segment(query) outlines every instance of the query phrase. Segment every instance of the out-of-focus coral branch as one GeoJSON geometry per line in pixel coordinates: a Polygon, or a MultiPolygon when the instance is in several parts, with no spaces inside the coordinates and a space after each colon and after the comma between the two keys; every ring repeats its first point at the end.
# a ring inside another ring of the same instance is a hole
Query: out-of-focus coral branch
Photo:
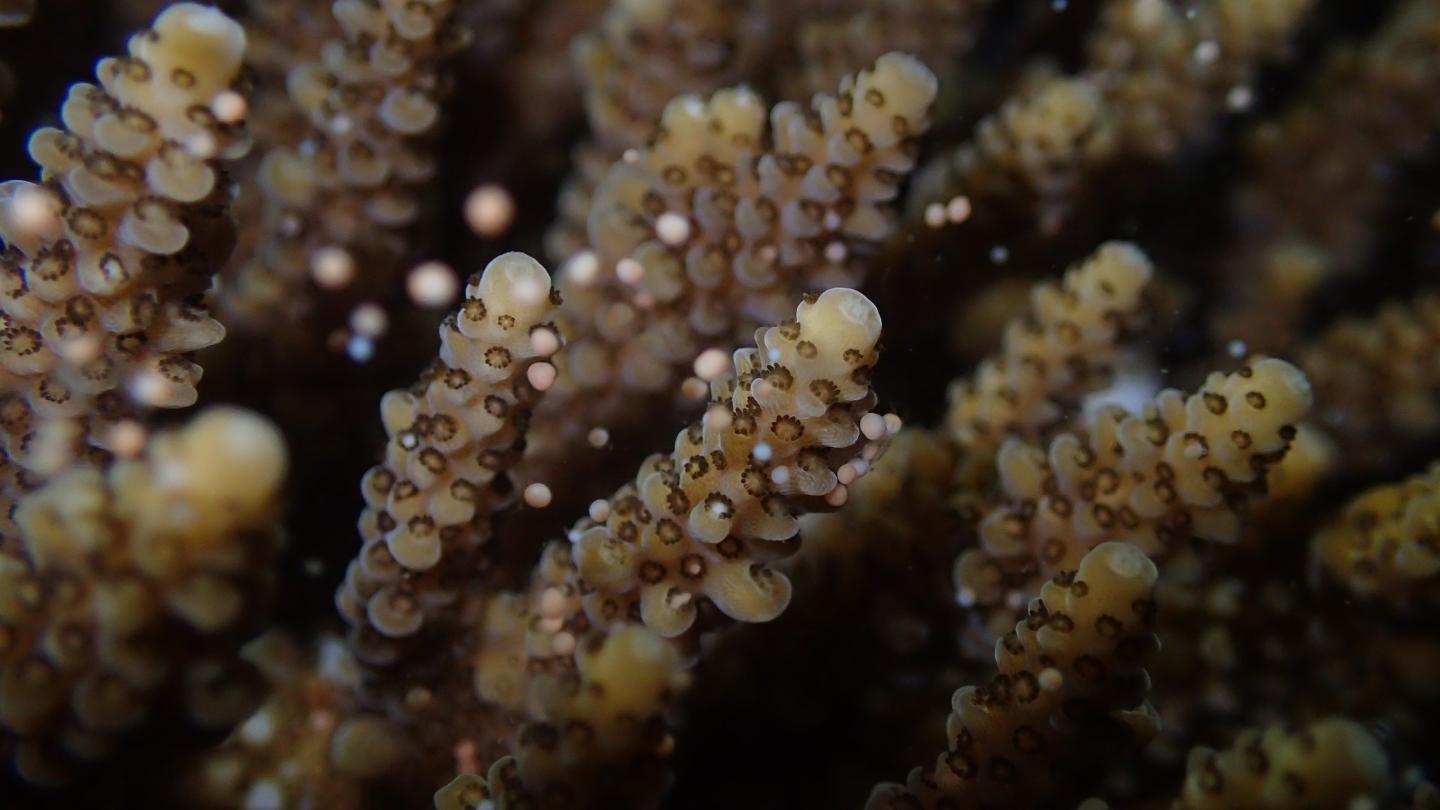
{"type": "Polygon", "coordinates": [[[1226,305],[1218,310],[1214,331],[1228,339],[1245,340],[1253,352],[1287,350],[1312,296],[1325,281],[1356,272],[1376,241],[1380,215],[1400,173],[1378,167],[1401,165],[1423,154],[1440,119],[1440,106],[1433,101],[1440,86],[1440,7],[1429,0],[1400,2],[1381,29],[1359,48],[1344,48],[1326,59],[1305,93],[1276,119],[1259,124],[1248,138],[1252,178],[1235,193],[1240,241],[1222,266],[1229,281],[1226,305]]]}
{"type": "Polygon", "coordinates": [[[260,231],[253,234],[221,297],[228,319],[237,326],[258,332],[290,323],[313,308],[312,270],[334,283],[352,283],[376,290],[395,284],[405,251],[404,232],[415,222],[424,203],[424,189],[437,167],[425,148],[437,128],[446,87],[441,62],[466,41],[464,31],[453,23],[453,0],[422,0],[418,2],[341,0],[332,6],[336,30],[330,39],[313,43],[318,50],[286,76],[289,99],[309,125],[290,142],[272,146],[257,171],[265,197],[260,231]]]}
{"type": "Polygon", "coordinates": [[[194,403],[201,370],[189,358],[191,352],[218,342],[225,332],[207,313],[202,295],[232,248],[234,236],[224,164],[246,152],[245,99],[236,89],[246,39],[238,25],[213,8],[180,2],[165,11],[150,30],[131,37],[127,56],[102,60],[96,69],[100,85],[74,84],[61,112],[65,129],[41,128],[30,139],[30,154],[42,168],[41,184],[10,180],[0,185],[0,286],[4,309],[0,353],[0,397],[6,461],[24,468],[31,483],[64,467],[92,445],[103,448],[112,443],[108,420],[137,407],[180,407],[194,403]]]}
{"type": "Polygon", "coordinates": [[[655,795],[657,777],[625,779],[634,764],[664,758],[664,713],[684,678],[679,654],[692,648],[697,634],[729,620],[769,621],[786,608],[791,590],[790,581],[767,564],[798,547],[798,512],[845,503],[848,483],[864,472],[893,426],[870,410],[875,398],[868,385],[881,327],[878,312],[865,297],[851,290],[833,289],[801,304],[795,318],[758,333],[755,348],[735,352],[733,373],[712,383],[713,404],[703,420],[678,436],[672,454],[648,458],[633,483],[592,506],[590,518],[575,525],[572,544],[551,544],[526,594],[500,595],[491,608],[475,676],[483,698],[524,710],[531,719],[519,732],[518,769],[527,791],[583,804],[655,795]],[[586,684],[617,676],[611,662],[626,662],[624,695],[645,694],[648,700],[613,704],[586,684]],[[598,733],[623,714],[633,721],[618,727],[628,743],[601,745],[598,733]],[[646,717],[660,723],[658,734],[645,731],[646,717]]]}
{"type": "Polygon", "coordinates": [[[1253,93],[1249,85],[1263,62],[1283,57],[1292,34],[1305,19],[1313,0],[1215,0],[1183,6],[1168,0],[1110,0],[1103,7],[1099,27],[1090,36],[1088,66],[1075,76],[1046,75],[1023,84],[1018,94],[978,125],[974,139],[934,159],[922,169],[909,201],[910,211],[937,226],[945,222],[944,204],[960,196],[972,205],[1001,202],[1030,212],[1045,234],[1055,231],[1070,212],[1084,181],[1115,160],[1154,161],[1172,158],[1185,146],[1206,139],[1234,92],[1253,93]]]}
{"type": "Polygon", "coordinates": [[[1300,810],[1345,810],[1359,806],[1376,806],[1386,795],[1390,783],[1386,756],[1378,741],[1360,724],[1346,718],[1333,717],[1320,720],[1294,732],[1279,727],[1245,730],[1223,752],[1202,746],[1191,752],[1183,788],[1174,806],[1178,810],[1300,810]]]}
{"type": "Polygon", "coordinates": [[[559,218],[546,237],[546,251],[556,260],[565,260],[587,247],[586,227],[596,190],[611,167],[629,149],[641,149],[652,136],[669,101],[684,94],[706,95],[748,76],[764,50],[765,28],[753,3],[724,0],[618,0],[611,5],[597,31],[583,33],[572,42],[573,59],[584,87],[584,104],[590,127],[590,138],[572,153],[576,172],[564,185],[559,202],[559,218]]]}
{"type": "Polygon", "coordinates": [[[1318,422],[1339,447],[1349,469],[1357,471],[1375,467],[1406,443],[1440,431],[1440,296],[1424,292],[1411,300],[1387,303],[1371,318],[1347,317],[1338,321],[1312,342],[1297,349],[1298,363],[1314,386],[1318,422]]]}
{"type": "Polygon", "coordinates": [[[1116,242],[1103,245],[1089,257],[1069,270],[1059,283],[1041,283],[1030,290],[1028,314],[1007,324],[1000,353],[981,362],[973,374],[952,383],[945,420],[949,439],[962,453],[962,481],[975,486],[992,476],[994,455],[1008,436],[1036,441],[1077,411],[1082,396],[1107,384],[1125,349],[1125,339],[1142,327],[1147,314],[1144,293],[1154,271],[1149,259],[1134,245],[1116,242]]]}
{"type": "Polygon", "coordinates": [[[807,2],[803,0],[769,0],[771,18],[784,17],[799,23],[795,33],[796,57],[792,65],[785,65],[779,78],[780,92],[787,98],[804,98],[833,88],[842,78],[891,50],[911,53],[942,76],[972,48],[991,0],[880,0],[876,2],[807,2]]]}
{"type": "Polygon", "coordinates": [[[315,806],[343,810],[363,805],[364,780],[395,771],[413,752],[405,740],[382,717],[357,711],[354,699],[359,674],[342,641],[331,637],[321,639],[313,661],[287,640],[273,634],[258,638],[244,649],[244,657],[267,676],[273,689],[270,698],[213,751],[207,752],[191,777],[185,798],[207,807],[234,808],[315,806]]]}
{"type": "Polygon", "coordinates": [[[272,586],[271,566],[281,540],[273,520],[287,458],[281,437],[267,422],[245,411],[220,409],[204,412],[183,428],[155,436],[143,458],[116,462],[107,473],[77,467],[26,498],[15,517],[24,540],[0,557],[0,739],[13,746],[16,768],[32,782],[56,782],[72,764],[96,761],[110,753],[124,734],[143,725],[155,704],[182,700],[194,722],[210,727],[235,722],[249,710],[259,690],[238,658],[239,646],[255,631],[272,586]]]}
{"type": "Polygon", "coordinates": [[[1380,602],[1399,615],[1433,616],[1440,603],[1440,484],[1440,465],[1434,465],[1426,472],[1397,483],[1375,487],[1352,499],[1334,521],[1315,536],[1312,552],[1314,575],[1324,581],[1337,583],[1356,598],[1368,602],[1380,602]]]}
{"type": "Polygon", "coordinates": [[[1145,699],[1150,682],[1144,668],[1148,657],[1159,647],[1152,631],[1155,613],[1152,595],[1159,572],[1143,551],[1124,543],[1108,542],[1087,552],[1076,571],[1066,572],[1045,585],[1022,621],[994,647],[999,674],[985,687],[966,686],[955,693],[946,727],[949,748],[931,769],[915,768],[904,785],[878,785],[865,806],[870,810],[929,808],[1029,807],[1061,795],[1094,776],[1093,767],[1153,733],[1158,722],[1145,699]]]}

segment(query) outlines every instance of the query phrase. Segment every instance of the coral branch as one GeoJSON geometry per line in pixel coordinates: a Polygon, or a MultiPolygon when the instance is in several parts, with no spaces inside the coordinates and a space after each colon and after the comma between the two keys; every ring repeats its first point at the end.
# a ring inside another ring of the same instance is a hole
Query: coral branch
{"type": "Polygon", "coordinates": [[[86,442],[105,447],[111,437],[90,419],[121,413],[130,401],[141,407],[182,407],[194,403],[201,369],[188,358],[191,352],[218,342],[225,332],[206,312],[202,296],[231,249],[234,237],[223,165],[246,152],[245,100],[235,88],[245,44],[242,28],[213,8],[179,2],[157,18],[153,28],[129,39],[128,56],[101,60],[96,71],[101,85],[73,84],[62,111],[65,129],[39,128],[30,139],[30,155],[43,168],[40,185],[15,180],[0,184],[0,299],[4,310],[0,340],[0,398],[6,459],[41,477],[58,471],[78,455],[86,442]]]}
{"type": "Polygon", "coordinates": [[[272,519],[286,462],[283,441],[270,424],[242,410],[207,410],[182,429],[154,437],[144,458],[118,462],[104,475],[90,468],[75,469],[27,497],[16,516],[24,541],[17,554],[0,555],[0,735],[15,745],[15,765],[27,779],[47,783],[61,777],[67,764],[97,760],[111,751],[121,736],[143,724],[151,707],[174,690],[200,725],[224,725],[242,718],[257,694],[238,658],[239,645],[254,631],[273,583],[270,568],[280,540],[272,519]]]}
{"type": "Polygon", "coordinates": [[[1000,353],[982,362],[971,377],[958,379],[949,389],[949,406],[945,419],[950,440],[965,453],[970,467],[988,468],[996,451],[1008,436],[1038,440],[1076,409],[1083,393],[1105,386],[1124,349],[1124,339],[1141,327],[1147,314],[1143,294],[1154,270],[1146,256],[1132,244],[1115,242],[1103,245],[1089,257],[1069,270],[1058,284],[1044,283],[1032,288],[1028,315],[1007,324],[1000,353]]]}
{"type": "MultiPolygon", "coordinates": [[[[757,333],[756,347],[735,352],[735,375],[712,383],[713,404],[703,421],[678,435],[671,455],[650,457],[634,480],[608,500],[597,502],[572,533],[573,545],[551,544],[526,595],[501,595],[491,609],[475,679],[482,698],[526,709],[533,719],[520,734],[519,768],[527,788],[542,795],[567,795],[571,801],[598,801],[610,791],[645,794],[652,779],[599,787],[580,777],[599,767],[597,757],[620,768],[630,757],[654,758],[654,747],[602,748],[562,730],[603,726],[616,707],[586,696],[588,680],[605,679],[611,660],[644,659],[626,672],[631,680],[654,676],[653,698],[673,694],[683,673],[662,637],[692,644],[702,612],[710,628],[725,618],[747,622],[768,621],[785,609],[792,589],[787,578],[766,564],[799,546],[797,513],[845,501],[847,487],[879,449],[864,440],[882,440],[889,431],[884,418],[867,414],[875,399],[868,385],[881,327],[878,313],[866,297],[848,289],[833,289],[800,305],[795,319],[757,333]],[[648,629],[615,635],[636,622],[648,629]]],[[[620,707],[633,718],[663,717],[665,700],[648,710],[620,707]]]]}
{"type": "Polygon", "coordinates": [[[1220,752],[1202,746],[1191,752],[1183,791],[1174,806],[1177,810],[1292,810],[1343,810],[1381,801],[1389,787],[1386,757],[1377,740],[1359,724],[1346,718],[1328,718],[1316,722],[1295,733],[1277,727],[1242,732],[1228,749],[1220,752]]]}
{"type": "Polygon", "coordinates": [[[512,500],[516,492],[506,472],[519,459],[532,406],[554,377],[554,368],[544,359],[558,350],[560,339],[550,320],[560,299],[543,267],[524,254],[510,253],[496,258],[466,288],[464,303],[440,325],[440,355],[411,388],[392,391],[383,398],[380,408],[388,437],[384,462],[368,471],[360,487],[367,504],[359,522],[363,545],[337,595],[337,606],[351,628],[351,645],[365,665],[383,670],[399,662],[415,666],[415,656],[401,657],[402,650],[435,649],[447,632],[426,625],[456,619],[457,605],[478,574],[477,551],[490,538],[492,513],[512,500]]]}
{"type": "Polygon", "coordinates": [[[1065,572],[1044,586],[1025,618],[994,647],[999,675],[985,687],[968,686],[955,693],[946,726],[949,745],[932,770],[914,769],[906,783],[876,786],[866,810],[906,810],[920,808],[1032,807],[1092,778],[1094,765],[1153,733],[1158,722],[1145,700],[1149,682],[1143,666],[1158,646],[1151,630],[1155,611],[1151,599],[1158,572],[1145,553],[1128,544],[1111,542],[1098,545],[1084,556],[1077,571],[1065,572]]]}
{"type": "Polygon", "coordinates": [[[1336,519],[1316,536],[1311,550],[1314,575],[1337,583],[1359,600],[1384,603],[1396,613],[1432,616],[1440,605],[1440,477],[1440,465],[1433,465],[1427,472],[1398,483],[1379,486],[1365,492],[1350,501],[1336,519]]]}
{"type": "Polygon", "coordinates": [[[1095,414],[1084,434],[1061,434],[1044,449],[1011,438],[1001,449],[998,461],[1005,502],[986,513],[980,524],[981,547],[963,553],[956,565],[956,583],[964,602],[997,606],[1015,583],[1073,568],[1089,547],[1106,540],[1127,540],[1151,555],[1162,555],[1190,537],[1223,542],[1238,540],[1238,504],[1265,479],[1266,469],[1282,457],[1311,401],[1310,387],[1299,370],[1280,360],[1264,359],[1233,374],[1213,373],[1198,392],[1188,397],[1173,389],[1162,392],[1138,417],[1114,406],[1095,414]]]}
{"type": "Polygon", "coordinates": [[[527,466],[538,480],[558,478],[588,430],[632,428],[647,409],[635,406],[636,397],[674,393],[680,378],[707,346],[728,350],[750,329],[785,318],[803,293],[857,281],[874,243],[894,232],[888,205],[913,162],[914,138],[925,130],[937,85],[932,73],[913,58],[893,53],[841,84],[839,96],[818,96],[808,110],[795,103],[778,104],[770,113],[770,137],[766,138],[765,109],[756,95],[744,89],[720,91],[707,102],[687,95],[668,105],[653,144],[613,168],[597,194],[588,226],[593,250],[571,260],[558,279],[567,301],[562,327],[571,342],[556,389],[537,413],[536,435],[527,466]]]}
{"type": "Polygon", "coordinates": [[[271,148],[257,172],[264,194],[263,231],[255,235],[222,300],[230,322],[256,332],[292,321],[313,306],[308,279],[319,250],[337,250],[364,273],[363,283],[377,289],[395,281],[404,249],[404,232],[419,216],[427,183],[437,170],[426,149],[438,126],[445,84],[440,63],[464,42],[465,35],[453,22],[453,0],[340,0],[332,7],[338,31],[287,76],[289,99],[309,124],[296,141],[271,148]]]}

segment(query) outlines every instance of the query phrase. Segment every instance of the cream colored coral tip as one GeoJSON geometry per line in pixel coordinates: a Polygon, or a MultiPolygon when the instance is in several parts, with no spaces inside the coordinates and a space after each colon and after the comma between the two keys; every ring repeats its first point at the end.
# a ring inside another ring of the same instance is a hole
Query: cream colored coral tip
{"type": "Polygon", "coordinates": [[[1107,542],[1095,548],[1091,553],[1099,555],[1109,570],[1119,576],[1127,579],[1142,576],[1148,569],[1153,577],[1154,565],[1144,553],[1134,546],[1120,542],[1107,542]]]}
{"type": "Polygon", "coordinates": [[[893,71],[900,73],[907,82],[920,86],[925,93],[932,96],[938,92],[938,77],[919,59],[907,53],[895,51],[881,55],[875,62],[875,72],[893,71]]]}
{"type": "Polygon", "coordinates": [[[154,30],[161,34],[162,47],[167,34],[186,34],[210,40],[214,43],[213,48],[229,59],[238,59],[245,49],[246,41],[244,29],[218,8],[188,2],[171,5],[155,21],[154,30]]]}
{"type": "Polygon", "coordinates": [[[533,508],[546,508],[552,501],[553,495],[549,487],[542,483],[531,483],[524,491],[523,497],[526,504],[533,508]]]}
{"type": "Polygon", "coordinates": [[[542,302],[549,293],[550,285],[549,274],[539,262],[523,252],[509,252],[496,257],[488,264],[483,272],[481,282],[482,298],[498,297],[496,303],[507,300],[512,300],[522,305],[531,306],[542,302]]]}
{"type": "Polygon", "coordinates": [[[846,331],[854,330],[859,333],[851,337],[866,345],[862,346],[845,347],[867,350],[877,341],[881,332],[882,322],[878,308],[863,294],[855,290],[847,288],[833,288],[823,292],[815,304],[815,313],[821,317],[839,316],[850,327],[846,331]]]}
{"type": "Polygon", "coordinates": [[[272,474],[284,466],[286,457],[286,447],[281,433],[271,422],[255,413],[235,407],[217,407],[206,411],[196,418],[190,429],[191,439],[200,443],[208,453],[224,458],[227,466],[236,474],[250,476],[264,472],[272,474]]]}

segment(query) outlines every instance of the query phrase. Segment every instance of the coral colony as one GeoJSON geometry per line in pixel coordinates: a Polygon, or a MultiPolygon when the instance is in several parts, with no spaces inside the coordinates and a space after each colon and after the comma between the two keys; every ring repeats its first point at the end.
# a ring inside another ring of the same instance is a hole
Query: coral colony
{"type": "Polygon", "coordinates": [[[1440,244],[1440,0],[232,0],[0,0],[0,170],[0,255],[0,806],[283,810],[967,809],[1437,810],[1440,797],[1440,244]],[[61,84],[101,52],[92,83],[61,84]]]}

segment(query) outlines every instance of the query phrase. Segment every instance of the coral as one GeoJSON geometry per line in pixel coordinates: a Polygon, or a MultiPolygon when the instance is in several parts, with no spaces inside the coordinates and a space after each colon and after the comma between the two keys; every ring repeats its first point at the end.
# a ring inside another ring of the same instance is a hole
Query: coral
{"type": "Polygon", "coordinates": [[[13,806],[510,810],[1289,807],[1434,807],[1440,697],[1435,491],[1440,477],[1435,281],[1440,275],[1437,0],[738,0],[210,0],[215,7],[176,0],[0,0],[0,177],[0,218],[0,805],[13,806]],[[95,84],[66,85],[118,41],[128,55],[99,61],[95,84]],[[550,251],[554,278],[528,253],[550,251]]]}
{"type": "MultiPolygon", "coordinates": [[[[500,595],[487,618],[485,653],[477,660],[476,683],[482,698],[526,709],[534,721],[520,732],[520,772],[532,792],[562,791],[572,801],[592,801],[576,782],[566,786],[542,763],[568,761],[568,777],[591,768],[573,763],[588,757],[554,750],[569,743],[560,730],[589,721],[572,713],[586,690],[586,651],[601,643],[599,656],[645,655],[662,671],[675,669],[666,654],[643,652],[658,643],[631,632],[617,640],[618,631],[637,622],[658,637],[678,640],[723,618],[745,622],[770,621],[787,607],[791,582],[766,562],[792,553],[799,543],[797,514],[808,508],[843,505],[852,482],[879,448],[863,439],[880,440],[889,432],[884,418],[867,413],[875,401],[869,383],[881,326],[878,312],[863,295],[837,287],[801,304],[794,318],[758,333],[755,348],[735,352],[734,374],[712,382],[712,404],[704,419],[677,436],[672,454],[647,458],[636,478],[608,500],[596,502],[572,532],[572,543],[549,546],[526,595],[500,595]],[[526,686],[527,673],[552,673],[526,686]],[[568,670],[577,654],[578,684],[568,670]]],[[[609,750],[587,747],[590,757],[623,758],[634,746],[609,750]]],[[[648,669],[636,666],[628,675],[639,680],[648,669]]],[[[670,683],[680,676],[657,676],[659,683],[670,683]]]]}
{"type": "Polygon", "coordinates": [[[1243,732],[1222,753],[1203,746],[1191,752],[1183,789],[1175,807],[1179,810],[1270,808],[1334,808],[1338,810],[1355,807],[1357,802],[1378,802],[1387,792],[1389,779],[1385,754],[1376,739],[1359,724],[1346,718],[1326,718],[1293,733],[1278,727],[1243,732]]]}
{"type": "Polygon", "coordinates": [[[1065,217],[1089,171],[1109,158],[1116,147],[1113,122],[1107,117],[1103,96],[1094,83],[1082,78],[1055,76],[1041,82],[1021,95],[1007,100],[999,110],[979,123],[973,140],[939,160],[928,162],[917,179],[908,203],[913,211],[949,200],[961,194],[980,200],[1003,200],[1032,209],[1045,230],[1053,230],[1065,217]]]}
{"type": "Polygon", "coordinates": [[[1146,314],[1143,295],[1154,269],[1146,256],[1131,243],[1108,243],[1066,273],[1059,283],[1038,284],[1031,292],[1028,313],[1007,323],[1000,352],[980,363],[972,376],[956,380],[949,389],[946,424],[950,440],[964,452],[968,465],[987,467],[1007,436],[1035,440],[1060,423],[1084,393],[1104,386],[1123,352],[1125,338],[1142,325],[1146,314]]]}
{"type": "Polygon", "coordinates": [[[1125,540],[1154,556],[1169,552],[1191,538],[1222,542],[1239,540],[1238,510],[1247,495],[1286,450],[1311,402],[1311,390],[1301,372],[1282,360],[1263,359],[1232,374],[1213,373],[1196,393],[1186,396],[1173,389],[1162,392],[1137,416],[1115,406],[1095,413],[1082,434],[1062,433],[1044,448],[1011,438],[1002,446],[997,460],[1004,500],[984,515],[979,526],[981,546],[962,554],[956,565],[956,583],[962,599],[972,604],[997,605],[1015,582],[1073,568],[1090,547],[1105,540],[1125,540]]]}
{"type": "Polygon", "coordinates": [[[80,454],[86,441],[104,448],[110,439],[102,426],[88,423],[138,407],[182,407],[193,403],[201,371],[189,354],[220,341],[224,329],[209,316],[201,296],[229,253],[234,234],[225,209],[229,195],[222,165],[245,153],[244,98],[235,90],[246,40],[240,27],[217,10],[180,2],[158,17],[151,31],[130,38],[127,56],[102,60],[96,69],[100,85],[74,84],[61,112],[65,129],[41,128],[29,139],[30,155],[42,168],[41,184],[12,180],[0,185],[0,279],[4,312],[0,354],[6,459],[40,476],[58,471],[80,454]]]}
{"type": "Polygon", "coordinates": [[[1089,62],[1117,128],[1116,138],[1126,147],[1144,156],[1159,158],[1170,156],[1189,142],[1205,136],[1235,87],[1250,87],[1263,60],[1283,57],[1296,27],[1305,20],[1314,0],[1210,0],[1188,8],[1168,0],[1111,0],[1105,4],[1097,31],[1090,36],[1089,62]]]}
{"type": "Polygon", "coordinates": [[[1085,778],[1092,764],[1153,733],[1157,720],[1144,698],[1149,683],[1143,666],[1158,646],[1153,635],[1154,607],[1150,598],[1159,572],[1143,551],[1124,543],[1109,542],[1088,551],[1078,568],[1048,582],[1021,622],[995,645],[995,661],[1000,673],[985,687],[966,686],[955,693],[946,727],[949,750],[939,756],[933,769],[915,769],[904,785],[878,785],[865,807],[873,810],[908,808],[973,808],[1003,804],[1026,808],[1085,778]]]}
{"type": "Polygon", "coordinates": [[[1380,602],[1397,612],[1433,615],[1437,605],[1436,583],[1440,581],[1440,464],[1424,473],[1395,484],[1384,485],[1368,490],[1348,502],[1332,524],[1320,531],[1313,541],[1312,560],[1317,575],[1337,583],[1357,599],[1380,602]]]}
{"type": "Polygon", "coordinates": [[[1314,386],[1319,422],[1341,449],[1350,465],[1372,466],[1405,443],[1433,433],[1440,425],[1440,375],[1435,348],[1440,342],[1440,298],[1425,292],[1408,301],[1389,302],[1371,318],[1346,317],[1333,324],[1318,337],[1297,350],[1296,359],[1314,386]]]}
{"type": "Polygon", "coordinates": [[[800,26],[795,33],[796,59],[779,78],[780,91],[788,98],[801,98],[827,90],[851,72],[891,50],[911,53],[942,75],[973,46],[980,20],[991,0],[883,0],[871,3],[841,2],[828,9],[826,2],[796,2],[800,26]]]}
{"type": "Polygon", "coordinates": [[[584,100],[592,140],[577,147],[572,158],[579,172],[562,189],[558,207],[562,216],[547,236],[547,252],[558,260],[569,257],[587,247],[586,224],[596,190],[611,167],[627,150],[644,148],[654,132],[670,99],[687,94],[707,95],[746,76],[761,49],[764,30],[757,12],[747,4],[709,0],[618,0],[608,9],[597,32],[582,33],[572,41],[573,58],[584,86],[584,100]]]}
{"type": "Polygon", "coordinates": [[[1186,146],[1206,139],[1237,88],[1247,91],[1262,63],[1284,57],[1289,40],[1311,6],[1313,0],[1213,0],[1188,6],[1166,0],[1109,0],[1103,4],[1097,29],[1088,36],[1088,64],[1074,76],[1059,75],[1043,67],[975,128],[974,138],[926,163],[909,198],[909,212],[943,222],[944,217],[926,212],[960,196],[972,204],[998,204],[1028,212],[1043,234],[1056,232],[1100,172],[1116,160],[1146,161],[1170,158],[1186,146]]]}
{"type": "Polygon", "coordinates": [[[415,652],[434,642],[425,625],[450,614],[477,572],[476,551],[489,538],[491,514],[512,500],[516,490],[506,472],[519,459],[532,406],[555,372],[545,359],[559,347],[559,338],[549,321],[559,300],[544,269],[530,257],[512,252],[496,258],[466,287],[464,303],[440,325],[440,354],[413,386],[388,393],[380,404],[388,439],[384,462],[368,471],[360,487],[367,505],[360,519],[362,547],[337,595],[337,606],[351,628],[351,643],[362,663],[383,669],[403,659],[413,665],[415,652]]]}
{"type": "Polygon", "coordinates": [[[311,306],[310,269],[321,249],[342,250],[364,274],[364,285],[381,288],[395,280],[404,249],[403,232],[419,218],[425,185],[437,171],[424,149],[438,127],[445,84],[438,64],[464,43],[464,34],[453,22],[452,0],[425,0],[421,2],[345,0],[334,5],[336,33],[286,76],[290,101],[310,124],[299,140],[270,147],[257,173],[264,192],[263,231],[252,238],[245,261],[238,263],[223,301],[230,321],[249,330],[265,330],[302,314],[311,306]]]}
{"type": "Polygon", "coordinates": [[[24,543],[18,554],[0,556],[0,735],[14,745],[15,765],[28,780],[47,782],[62,778],[68,764],[99,759],[144,722],[151,707],[173,689],[197,724],[222,725],[245,716],[256,692],[236,654],[247,633],[254,633],[274,581],[270,568],[280,543],[272,518],[286,463],[283,441],[271,424],[245,411],[217,409],[204,412],[183,428],[154,437],[144,458],[118,462],[106,474],[84,467],[60,476],[24,500],[16,517],[24,543]]]}
{"type": "Polygon", "coordinates": [[[635,396],[673,393],[681,375],[708,345],[728,350],[756,326],[784,319],[804,292],[857,282],[866,255],[895,228],[886,203],[897,195],[899,182],[913,163],[914,138],[924,132],[937,83],[929,70],[911,57],[891,53],[842,83],[837,96],[818,96],[808,109],[790,101],[774,107],[767,132],[764,106],[755,94],[743,89],[719,91],[707,101],[685,95],[667,105],[657,137],[631,161],[617,162],[597,192],[588,227],[593,251],[582,254],[563,268],[557,282],[568,302],[560,324],[570,343],[555,390],[537,412],[536,433],[552,445],[532,447],[531,477],[548,480],[562,474],[560,452],[575,447],[589,430],[600,426],[617,435],[645,411],[629,406],[635,396]]]}
{"type": "Polygon", "coordinates": [[[1247,341],[1253,352],[1289,349],[1276,339],[1289,335],[1322,284],[1356,273],[1377,238],[1387,196],[1399,179],[1396,172],[1376,171],[1377,164],[1403,164],[1421,156],[1440,110],[1432,101],[1438,78],[1434,44],[1440,37],[1440,9],[1426,0],[1399,3],[1379,30],[1358,48],[1344,48],[1327,59],[1304,96],[1277,119],[1255,127],[1246,140],[1255,177],[1237,190],[1235,207],[1244,238],[1226,265],[1236,289],[1233,305],[1221,313],[1217,331],[1247,341]]]}
{"type": "Polygon", "coordinates": [[[382,717],[356,712],[351,696],[359,680],[355,665],[338,639],[322,639],[314,661],[310,661],[288,640],[272,635],[257,639],[245,649],[245,657],[264,672],[274,689],[267,701],[214,750],[207,753],[196,768],[191,796],[202,805],[215,807],[292,806],[354,807],[361,802],[362,781],[394,770],[408,757],[407,745],[382,717]]]}

